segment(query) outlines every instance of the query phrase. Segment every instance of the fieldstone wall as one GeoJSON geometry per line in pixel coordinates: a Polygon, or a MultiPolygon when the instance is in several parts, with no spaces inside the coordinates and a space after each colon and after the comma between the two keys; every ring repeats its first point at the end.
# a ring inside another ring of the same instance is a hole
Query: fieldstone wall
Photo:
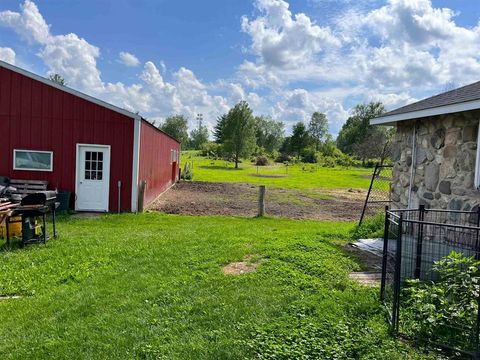
{"type": "MultiPolygon", "coordinates": [[[[468,210],[477,209],[480,202],[480,191],[475,189],[474,180],[476,157],[478,126],[480,118],[480,110],[431,117],[417,120],[416,145],[416,162],[413,179],[410,208],[417,208],[422,204],[430,208],[460,210],[468,210]]],[[[392,192],[393,208],[408,208],[408,202],[412,164],[414,164],[412,157],[413,133],[415,120],[397,123],[397,133],[393,146],[393,158],[394,162],[392,192]]]]}

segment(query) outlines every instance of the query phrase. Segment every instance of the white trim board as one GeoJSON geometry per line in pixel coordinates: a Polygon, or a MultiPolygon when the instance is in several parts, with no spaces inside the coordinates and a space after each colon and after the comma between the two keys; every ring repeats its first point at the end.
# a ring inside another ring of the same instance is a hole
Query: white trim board
{"type": "Polygon", "coordinates": [[[133,148],[132,175],[131,201],[131,211],[135,213],[138,209],[138,196],[139,174],[140,154],[141,136],[141,132],[142,122],[141,117],[137,116],[134,121],[134,130],[133,137],[134,135],[133,148]]]}
{"type": "Polygon", "coordinates": [[[421,110],[398,114],[392,115],[383,116],[372,119],[370,122],[371,125],[392,125],[396,122],[408,120],[439,115],[459,112],[480,109],[480,100],[471,101],[448,105],[421,110]]]}

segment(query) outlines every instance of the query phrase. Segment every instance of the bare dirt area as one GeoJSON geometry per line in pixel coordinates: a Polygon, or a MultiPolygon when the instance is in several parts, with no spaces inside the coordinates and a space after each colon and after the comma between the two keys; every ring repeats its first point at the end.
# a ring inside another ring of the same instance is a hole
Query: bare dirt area
{"type": "MultiPolygon", "coordinates": [[[[258,186],[246,184],[232,183],[190,182],[180,182],[167,192],[151,206],[150,209],[171,214],[203,216],[217,215],[254,217],[257,213],[258,186]]],[[[295,219],[333,220],[340,221],[355,220],[359,219],[365,197],[365,191],[354,189],[320,189],[304,191],[292,189],[266,188],[266,215],[295,219]]]]}

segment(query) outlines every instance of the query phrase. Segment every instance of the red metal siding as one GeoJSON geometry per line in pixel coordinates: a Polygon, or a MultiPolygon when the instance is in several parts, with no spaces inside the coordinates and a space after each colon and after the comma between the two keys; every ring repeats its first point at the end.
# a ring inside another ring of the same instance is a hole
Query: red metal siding
{"type": "Polygon", "coordinates": [[[157,198],[161,193],[174,183],[171,172],[175,171],[175,177],[178,178],[178,164],[172,164],[171,159],[171,150],[177,150],[180,154],[180,144],[169,136],[161,132],[153,126],[142,120],[141,131],[140,153],[139,174],[139,181],[145,180],[147,183],[145,193],[144,204],[147,205],[157,198]]]}
{"type": "Polygon", "coordinates": [[[109,210],[113,211],[117,210],[118,196],[117,180],[122,180],[122,191],[121,196],[122,210],[131,211],[131,200],[134,120],[126,116],[4,68],[0,67],[0,175],[8,176],[17,179],[29,179],[48,180],[49,188],[75,192],[76,143],[111,145],[111,155],[109,210]],[[27,171],[13,170],[13,149],[41,150],[53,151],[53,172],[27,171]]]}

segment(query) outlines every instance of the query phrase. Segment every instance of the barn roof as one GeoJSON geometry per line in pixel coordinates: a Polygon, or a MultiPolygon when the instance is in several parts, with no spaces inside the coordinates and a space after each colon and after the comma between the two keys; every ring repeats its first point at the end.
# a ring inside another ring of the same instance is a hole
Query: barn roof
{"type": "Polygon", "coordinates": [[[100,106],[104,107],[128,117],[142,121],[147,124],[152,126],[158,131],[162,133],[176,141],[180,144],[180,141],[162,130],[155,127],[149,121],[137,114],[104,101],[81,92],[64,85],[60,85],[55,82],[51,80],[28,71],[8,63],[0,60],[0,66],[9,70],[38,81],[47,85],[81,98],[85,100],[96,104],[100,106]]]}
{"type": "Polygon", "coordinates": [[[371,125],[392,124],[396,122],[401,121],[438,115],[457,112],[480,109],[480,81],[449,91],[445,92],[399,108],[386,113],[381,116],[371,120],[371,125]]]}

